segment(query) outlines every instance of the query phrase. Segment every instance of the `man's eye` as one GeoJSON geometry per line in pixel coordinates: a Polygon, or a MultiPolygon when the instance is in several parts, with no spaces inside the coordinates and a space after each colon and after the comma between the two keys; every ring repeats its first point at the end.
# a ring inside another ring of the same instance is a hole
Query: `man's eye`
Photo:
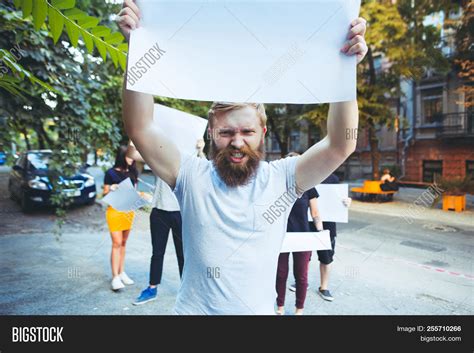
{"type": "Polygon", "coordinates": [[[222,137],[227,137],[231,136],[231,132],[229,131],[222,131],[218,134],[222,137]]]}
{"type": "Polygon", "coordinates": [[[254,133],[256,131],[252,130],[243,130],[242,133],[246,135],[250,135],[254,133]]]}

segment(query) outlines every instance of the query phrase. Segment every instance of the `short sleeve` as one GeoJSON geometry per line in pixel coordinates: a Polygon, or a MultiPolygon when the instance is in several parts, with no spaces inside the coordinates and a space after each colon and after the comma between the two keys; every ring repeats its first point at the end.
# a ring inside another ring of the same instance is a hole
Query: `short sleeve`
{"type": "Polygon", "coordinates": [[[301,194],[297,195],[296,184],[296,178],[295,174],[296,168],[296,162],[301,157],[289,157],[278,160],[270,162],[271,167],[282,180],[285,184],[285,187],[287,191],[297,196],[297,197],[301,197],[301,194]]]}
{"type": "Polygon", "coordinates": [[[286,172],[287,186],[288,189],[296,190],[296,163],[300,157],[290,157],[292,158],[287,158],[287,168],[286,172]]]}
{"type": "Polygon", "coordinates": [[[187,190],[187,186],[189,183],[191,177],[192,171],[195,167],[195,164],[199,163],[199,158],[193,155],[181,155],[181,162],[175,186],[173,191],[181,206],[181,203],[187,190]]]}
{"type": "Polygon", "coordinates": [[[105,172],[104,181],[104,185],[112,185],[114,184],[112,176],[110,172],[110,170],[107,170],[106,174],[105,172]]]}
{"type": "Polygon", "coordinates": [[[312,188],[307,191],[308,199],[310,200],[314,198],[319,198],[319,194],[316,189],[317,188],[312,188]]]}

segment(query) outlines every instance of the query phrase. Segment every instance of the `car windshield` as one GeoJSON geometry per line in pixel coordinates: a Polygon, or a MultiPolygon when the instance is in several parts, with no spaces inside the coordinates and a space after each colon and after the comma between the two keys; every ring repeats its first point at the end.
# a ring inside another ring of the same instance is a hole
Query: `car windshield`
{"type": "Polygon", "coordinates": [[[28,160],[30,164],[34,169],[39,170],[47,170],[48,168],[49,163],[50,153],[32,153],[28,154],[28,160]]]}

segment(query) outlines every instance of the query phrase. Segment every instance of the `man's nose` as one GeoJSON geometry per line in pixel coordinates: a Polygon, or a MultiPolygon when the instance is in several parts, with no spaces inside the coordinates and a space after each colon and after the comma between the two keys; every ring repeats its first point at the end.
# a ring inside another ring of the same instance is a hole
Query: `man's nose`
{"type": "Polygon", "coordinates": [[[231,146],[232,146],[239,149],[243,147],[245,144],[244,140],[241,135],[237,133],[237,134],[234,135],[231,142],[231,146]]]}

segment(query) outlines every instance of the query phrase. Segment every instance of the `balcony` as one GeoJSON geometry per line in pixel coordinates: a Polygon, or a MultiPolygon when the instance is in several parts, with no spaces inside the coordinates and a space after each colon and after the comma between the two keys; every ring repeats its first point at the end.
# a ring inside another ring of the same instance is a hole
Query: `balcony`
{"type": "Polygon", "coordinates": [[[437,137],[442,138],[469,138],[474,137],[474,112],[468,112],[470,113],[464,112],[466,113],[455,113],[443,114],[440,118],[440,123],[441,123],[437,129],[437,137]]]}

